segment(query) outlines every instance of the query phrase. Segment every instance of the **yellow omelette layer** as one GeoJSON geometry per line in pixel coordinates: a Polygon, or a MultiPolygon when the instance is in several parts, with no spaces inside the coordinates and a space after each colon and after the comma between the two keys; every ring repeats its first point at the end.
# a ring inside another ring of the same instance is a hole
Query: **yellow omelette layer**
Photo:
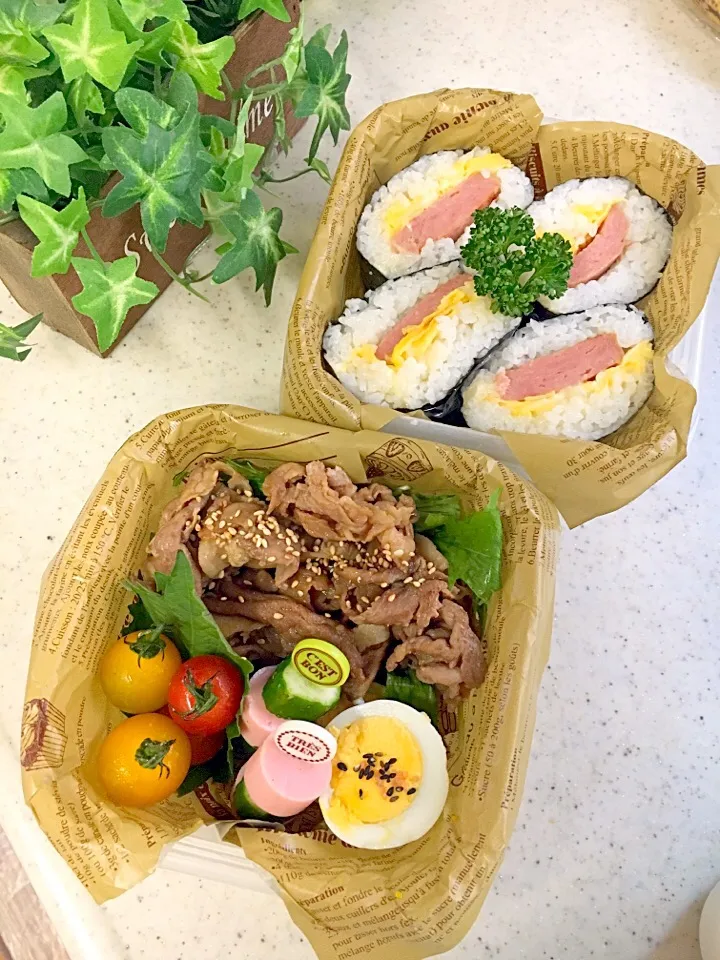
{"type": "Polygon", "coordinates": [[[489,175],[512,166],[512,162],[496,153],[491,153],[481,156],[461,157],[443,174],[428,179],[421,190],[411,198],[403,193],[389,203],[383,215],[383,220],[388,235],[393,236],[444,194],[455,188],[472,174],[487,171],[489,175]]]}
{"type": "MultiPolygon", "coordinates": [[[[419,324],[409,328],[392,352],[389,359],[384,362],[395,368],[399,367],[411,357],[421,362],[439,336],[438,318],[442,316],[450,316],[460,307],[480,299],[475,292],[471,277],[466,284],[448,293],[440,302],[437,308],[419,324]]],[[[366,344],[354,349],[348,367],[376,361],[376,345],[366,344]]]]}
{"type": "Polygon", "coordinates": [[[614,205],[619,202],[621,198],[601,204],[573,204],[561,220],[565,221],[547,231],[541,228],[536,231],[536,236],[539,237],[548,232],[558,233],[570,243],[573,254],[577,253],[587,242],[596,236],[599,229],[614,205]]]}

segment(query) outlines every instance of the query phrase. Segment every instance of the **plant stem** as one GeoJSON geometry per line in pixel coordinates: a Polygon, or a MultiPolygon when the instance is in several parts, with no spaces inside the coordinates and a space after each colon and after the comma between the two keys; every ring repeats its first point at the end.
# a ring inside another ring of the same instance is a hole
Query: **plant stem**
{"type": "Polygon", "coordinates": [[[192,280],[186,278],[188,283],[197,283],[202,282],[208,279],[213,275],[214,269],[207,273],[200,276],[196,277],[192,280]]]}
{"type": "Polygon", "coordinates": [[[282,183],[288,182],[296,179],[306,174],[316,172],[313,168],[307,167],[291,175],[280,178],[276,178],[271,175],[264,172],[262,176],[263,182],[282,183]]]}
{"type": "Polygon", "coordinates": [[[282,56],[273,60],[264,63],[247,75],[245,79],[245,84],[254,77],[270,70],[272,71],[275,67],[282,64],[282,56]]]}
{"type": "Polygon", "coordinates": [[[225,71],[221,69],[221,79],[231,100],[231,109],[229,117],[230,123],[236,124],[237,116],[240,106],[240,101],[235,96],[236,92],[229,77],[225,71]]]}
{"type": "Polygon", "coordinates": [[[104,267],[105,265],[103,260],[90,238],[85,227],[81,228],[81,234],[92,257],[97,263],[104,267]]]}
{"type": "Polygon", "coordinates": [[[18,212],[11,212],[5,216],[0,219],[0,227],[19,219],[21,218],[18,212]]]}
{"type": "Polygon", "coordinates": [[[153,83],[154,93],[156,97],[160,98],[161,94],[162,82],[162,76],[160,68],[157,64],[154,68],[153,79],[153,83]]]}
{"type": "Polygon", "coordinates": [[[208,299],[199,292],[193,289],[191,282],[185,279],[178,274],[151,245],[151,253],[155,259],[170,277],[195,296],[207,303],[209,303],[208,299]]]}

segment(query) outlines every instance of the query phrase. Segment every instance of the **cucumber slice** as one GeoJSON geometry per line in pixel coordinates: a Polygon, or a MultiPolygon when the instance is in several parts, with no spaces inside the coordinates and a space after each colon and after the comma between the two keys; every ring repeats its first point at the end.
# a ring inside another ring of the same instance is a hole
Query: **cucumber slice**
{"type": "Polygon", "coordinates": [[[246,786],[245,781],[241,780],[237,785],[234,791],[233,798],[233,806],[239,818],[244,819],[261,820],[266,819],[277,820],[278,818],[274,817],[255,805],[249,796],[246,786]]]}
{"type": "Polygon", "coordinates": [[[301,675],[292,664],[291,658],[287,658],[275,670],[263,688],[263,699],[268,710],[276,716],[286,719],[295,719],[313,722],[326,713],[339,702],[341,694],[341,686],[325,686],[312,682],[301,675]]]}

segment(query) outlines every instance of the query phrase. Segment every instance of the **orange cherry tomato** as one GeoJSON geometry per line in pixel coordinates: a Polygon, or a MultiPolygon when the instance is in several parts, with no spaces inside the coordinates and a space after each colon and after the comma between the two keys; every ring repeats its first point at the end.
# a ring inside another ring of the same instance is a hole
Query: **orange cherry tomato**
{"type": "Polygon", "coordinates": [[[181,665],[181,656],[171,640],[153,630],[131,633],[115,642],[104,655],[99,666],[99,679],[110,702],[126,713],[135,714],[154,712],[167,703],[169,686],[173,676],[181,665]]]}
{"type": "Polygon", "coordinates": [[[191,747],[187,736],[172,720],[157,713],[138,714],[125,720],[111,731],[101,745],[97,760],[98,774],[110,799],[119,805],[131,807],[146,807],[166,799],[177,790],[190,769],[191,747]]]}

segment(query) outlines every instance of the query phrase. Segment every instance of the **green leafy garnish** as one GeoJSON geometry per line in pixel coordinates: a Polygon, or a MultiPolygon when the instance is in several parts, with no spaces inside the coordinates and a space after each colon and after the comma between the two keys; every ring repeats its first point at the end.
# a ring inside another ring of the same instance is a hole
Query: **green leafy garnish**
{"type": "Polygon", "coordinates": [[[26,196],[18,196],[18,207],[23,220],[40,241],[33,250],[31,269],[32,276],[37,277],[52,274],[65,274],[69,268],[72,254],[78,242],[81,229],[89,222],[90,217],[83,189],[80,188],[78,198],[70,201],[63,210],[57,211],[48,205],[26,196]]]}
{"type": "Polygon", "coordinates": [[[554,299],[562,295],[567,289],[573,258],[570,243],[558,233],[548,233],[536,238],[534,221],[528,213],[515,207],[507,211],[489,207],[475,212],[470,237],[462,249],[462,256],[466,265],[475,272],[474,285],[478,295],[491,297],[491,310],[510,316],[521,316],[529,313],[538,297],[547,296],[554,299]]]}
{"type": "Polygon", "coordinates": [[[83,285],[83,290],[71,299],[75,308],[92,319],[96,329],[99,349],[103,351],[107,350],[115,340],[130,309],[134,306],[149,303],[160,293],[156,284],[136,276],[137,262],[133,256],[127,256],[108,263],[99,263],[94,259],[73,257],[71,261],[83,285]]]}
{"type": "Polygon", "coordinates": [[[450,519],[442,526],[429,533],[438,549],[448,561],[448,582],[451,586],[460,579],[470,588],[479,604],[486,604],[494,592],[500,589],[503,537],[501,514],[498,508],[499,492],[497,489],[492,495],[488,504],[483,510],[474,512],[460,519],[450,519]]]}
{"type": "Polygon", "coordinates": [[[408,492],[415,502],[417,517],[413,525],[416,532],[423,533],[439,528],[450,520],[459,519],[461,514],[461,503],[459,497],[455,494],[445,494],[429,495],[417,493],[409,490],[399,492],[408,492]]]}
{"type": "Polygon", "coordinates": [[[186,658],[204,654],[216,654],[224,657],[239,667],[246,679],[253,669],[249,659],[237,655],[221,632],[214,619],[196,592],[192,570],[189,561],[183,552],[179,550],[171,575],[156,575],[157,593],[140,582],[127,582],[127,587],[137,594],[156,626],[165,624],[171,627],[173,638],[186,658]]]}
{"type": "Polygon", "coordinates": [[[264,481],[272,469],[256,466],[248,460],[241,460],[226,458],[225,461],[229,465],[236,471],[248,479],[256,496],[260,497],[264,497],[262,486],[264,481]]]}
{"type": "Polygon", "coordinates": [[[136,632],[145,631],[153,628],[153,620],[140,599],[136,597],[128,606],[128,614],[130,618],[127,624],[124,625],[121,631],[121,636],[125,636],[131,633],[136,632]]]}
{"type": "Polygon", "coordinates": [[[177,796],[181,797],[190,793],[210,780],[226,784],[231,778],[225,750],[221,749],[215,757],[205,763],[192,766],[177,791],[177,796]]]}
{"type": "Polygon", "coordinates": [[[418,680],[413,669],[392,671],[388,673],[385,688],[385,698],[402,702],[428,715],[436,727],[438,722],[438,707],[436,690],[434,686],[418,680]]]}
{"type": "Polygon", "coordinates": [[[31,346],[24,342],[26,337],[32,333],[42,319],[43,314],[39,314],[11,328],[4,324],[0,323],[0,357],[17,361],[24,361],[31,350],[31,346]]]}

